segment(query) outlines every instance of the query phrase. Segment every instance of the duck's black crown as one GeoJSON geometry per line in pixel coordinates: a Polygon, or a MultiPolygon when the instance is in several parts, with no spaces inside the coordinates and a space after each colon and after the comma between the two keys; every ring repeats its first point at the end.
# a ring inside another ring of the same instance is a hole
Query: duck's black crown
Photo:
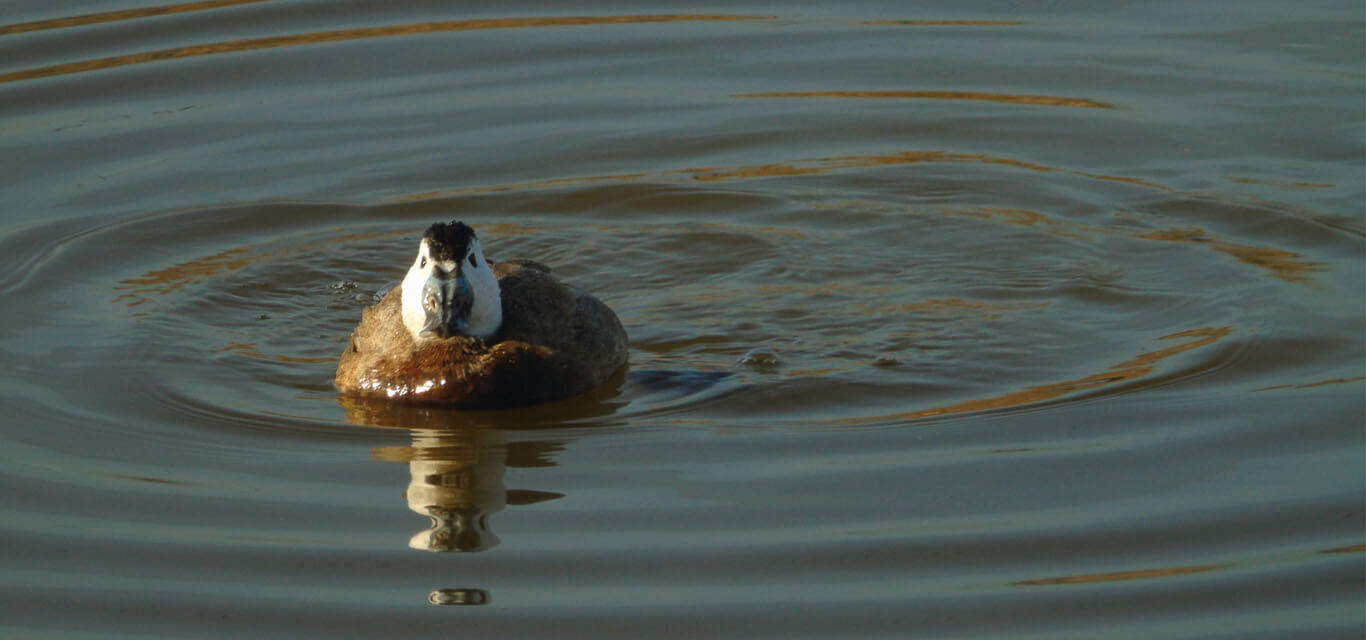
{"type": "Polygon", "coordinates": [[[470,244],[476,234],[470,226],[458,221],[453,221],[449,223],[435,223],[426,230],[423,237],[428,243],[430,255],[437,261],[459,261],[463,259],[469,250],[470,244]]]}

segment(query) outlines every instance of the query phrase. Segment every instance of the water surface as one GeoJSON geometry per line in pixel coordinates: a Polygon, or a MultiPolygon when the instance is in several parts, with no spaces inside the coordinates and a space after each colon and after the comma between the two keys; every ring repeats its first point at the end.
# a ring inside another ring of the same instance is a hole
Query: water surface
{"type": "Polygon", "coordinates": [[[0,363],[0,630],[15,637],[391,637],[451,629],[475,637],[1359,637],[1366,591],[1366,363],[1365,11],[1356,2],[1050,3],[1046,11],[997,2],[663,4],[507,4],[475,10],[441,4],[224,0],[155,6],[129,2],[13,3],[0,26],[0,363]],[[551,405],[495,413],[410,409],[339,400],[330,383],[337,357],[365,305],[402,275],[425,225],[455,218],[477,227],[490,259],[536,258],[613,306],[631,336],[631,368],[599,391],[551,405]]]}

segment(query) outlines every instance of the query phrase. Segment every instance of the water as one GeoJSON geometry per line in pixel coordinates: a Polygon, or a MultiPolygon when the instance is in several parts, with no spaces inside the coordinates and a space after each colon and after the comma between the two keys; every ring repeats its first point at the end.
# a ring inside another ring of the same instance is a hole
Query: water
{"type": "Polygon", "coordinates": [[[220,1],[147,8],[133,3],[9,3],[0,31],[0,363],[0,635],[20,637],[395,637],[445,629],[476,637],[1360,637],[1366,588],[1364,129],[1366,13],[1358,2],[1080,3],[823,3],[498,5],[220,1]],[[399,278],[425,225],[448,218],[475,225],[491,259],[536,258],[613,306],[631,335],[631,370],[596,393],[552,405],[502,412],[415,410],[339,401],[329,382],[346,337],[375,293],[399,278]]]}

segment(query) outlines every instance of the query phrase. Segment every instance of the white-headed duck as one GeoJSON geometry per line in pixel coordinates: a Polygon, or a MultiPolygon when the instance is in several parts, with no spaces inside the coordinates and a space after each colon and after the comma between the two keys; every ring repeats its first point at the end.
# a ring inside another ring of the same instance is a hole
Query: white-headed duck
{"type": "Polygon", "coordinates": [[[378,304],[366,309],[340,360],[334,383],[343,394],[402,402],[473,407],[502,407],[526,405],[576,395],[599,386],[627,364],[627,336],[616,314],[598,299],[555,278],[544,264],[523,260],[489,263],[472,228],[460,222],[433,224],[422,237],[415,260],[400,285],[389,291],[378,304]]]}

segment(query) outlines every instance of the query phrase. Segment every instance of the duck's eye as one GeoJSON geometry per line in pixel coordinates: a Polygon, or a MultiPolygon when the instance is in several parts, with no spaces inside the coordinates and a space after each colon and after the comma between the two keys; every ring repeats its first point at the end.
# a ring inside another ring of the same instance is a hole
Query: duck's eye
{"type": "Polygon", "coordinates": [[[426,264],[427,264],[427,260],[425,256],[424,256],[420,258],[420,268],[425,268],[426,264]]]}
{"type": "Polygon", "coordinates": [[[471,267],[477,267],[477,261],[475,255],[471,254],[468,258],[468,261],[471,267]]]}

